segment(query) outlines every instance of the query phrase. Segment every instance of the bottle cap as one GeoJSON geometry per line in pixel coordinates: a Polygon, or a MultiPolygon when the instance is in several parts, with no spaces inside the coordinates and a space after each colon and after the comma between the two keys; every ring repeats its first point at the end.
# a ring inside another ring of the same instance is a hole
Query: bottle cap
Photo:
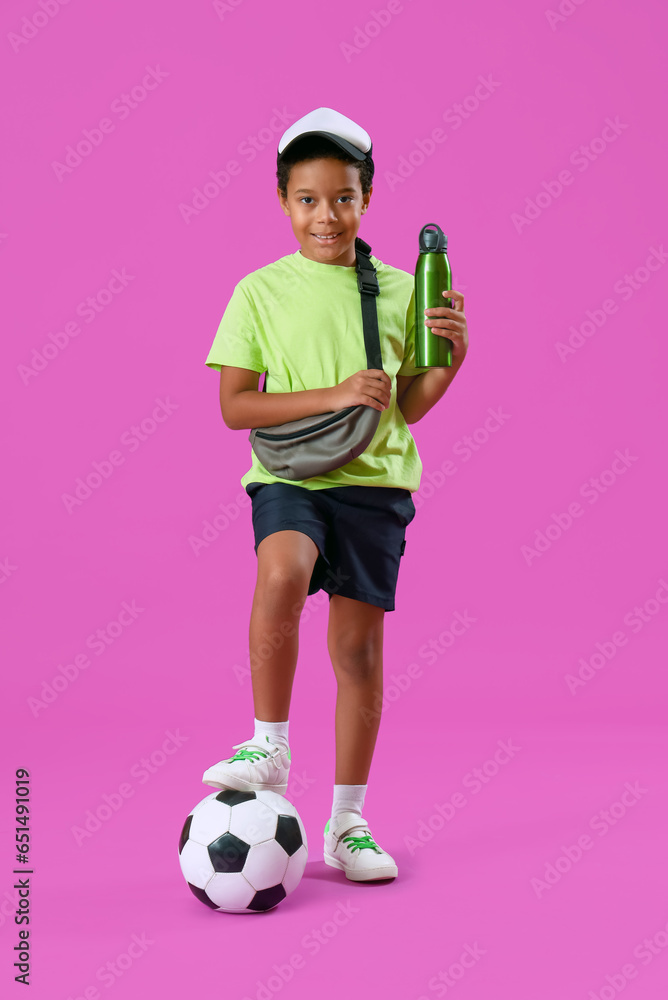
{"type": "Polygon", "coordinates": [[[420,253],[431,252],[447,252],[447,237],[437,224],[426,224],[419,233],[419,243],[420,253]],[[437,232],[432,232],[428,230],[437,230],[437,232]]]}

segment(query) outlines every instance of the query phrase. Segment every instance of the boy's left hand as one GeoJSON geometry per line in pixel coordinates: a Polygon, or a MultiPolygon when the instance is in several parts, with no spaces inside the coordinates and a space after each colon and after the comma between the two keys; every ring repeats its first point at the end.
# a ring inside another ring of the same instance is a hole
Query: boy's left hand
{"type": "Polygon", "coordinates": [[[464,313],[464,297],[462,293],[452,289],[442,292],[444,298],[452,298],[453,308],[442,306],[425,309],[425,324],[437,335],[449,338],[453,342],[452,357],[452,368],[459,367],[463,361],[468,349],[468,333],[466,319],[464,313]]]}

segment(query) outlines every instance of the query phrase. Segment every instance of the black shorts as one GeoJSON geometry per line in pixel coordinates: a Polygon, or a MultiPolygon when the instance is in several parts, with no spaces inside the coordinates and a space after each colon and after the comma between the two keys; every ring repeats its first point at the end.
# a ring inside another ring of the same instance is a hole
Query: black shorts
{"type": "Polygon", "coordinates": [[[308,590],[308,596],[322,589],[331,596],[337,594],[372,604],[392,612],[395,608],[395,596],[400,560],[405,548],[405,529],[415,516],[416,510],[409,490],[395,487],[344,486],[312,490],[294,484],[280,483],[262,484],[248,483],[246,490],[252,501],[252,518],[256,552],[261,541],[269,534],[286,529],[298,530],[308,535],[319,549],[308,590]]]}

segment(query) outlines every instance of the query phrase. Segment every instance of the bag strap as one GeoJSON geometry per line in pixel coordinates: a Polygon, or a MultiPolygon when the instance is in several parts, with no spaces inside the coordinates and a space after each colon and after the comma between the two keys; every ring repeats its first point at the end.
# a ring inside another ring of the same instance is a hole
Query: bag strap
{"type": "MultiPolygon", "coordinates": [[[[377,314],[376,297],[380,292],[376,271],[370,259],[371,246],[360,238],[356,237],[355,242],[356,262],[355,266],[358,278],[358,288],[360,292],[364,338],[368,369],[383,369],[377,314]]],[[[266,391],[267,372],[266,372],[262,391],[266,391]]]]}
{"type": "Polygon", "coordinates": [[[357,261],[356,268],[358,279],[358,286],[361,296],[361,303],[363,323],[363,328],[368,368],[383,369],[377,315],[376,297],[380,292],[376,271],[370,260],[370,245],[356,236],[355,245],[357,261]]]}

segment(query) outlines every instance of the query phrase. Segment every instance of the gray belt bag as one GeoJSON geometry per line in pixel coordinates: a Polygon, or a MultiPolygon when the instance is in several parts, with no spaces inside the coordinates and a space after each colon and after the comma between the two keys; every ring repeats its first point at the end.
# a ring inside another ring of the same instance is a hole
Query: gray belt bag
{"type": "MultiPolygon", "coordinates": [[[[381,411],[367,404],[358,404],[343,409],[305,417],[278,425],[252,429],[249,437],[253,450],[265,469],[280,478],[291,480],[301,480],[320,475],[341,467],[360,455],[370,444],[379,423],[381,411]]],[[[357,236],[355,241],[356,265],[361,302],[367,369],[383,369],[377,317],[376,297],[380,291],[375,269],[370,260],[371,246],[357,236]]],[[[262,391],[266,391],[266,376],[262,391]]]]}

